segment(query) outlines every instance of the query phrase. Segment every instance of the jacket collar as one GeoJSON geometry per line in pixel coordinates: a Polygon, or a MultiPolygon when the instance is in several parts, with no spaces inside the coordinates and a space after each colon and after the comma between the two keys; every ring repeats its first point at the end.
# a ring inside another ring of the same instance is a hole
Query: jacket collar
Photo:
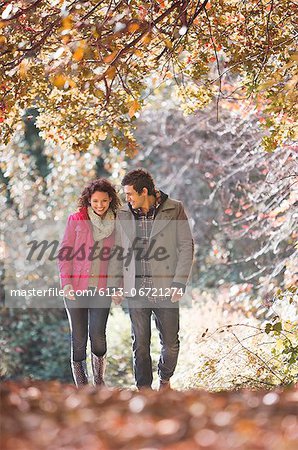
{"type": "Polygon", "coordinates": [[[87,207],[84,206],[79,209],[79,213],[81,220],[89,220],[88,212],[87,207]]]}

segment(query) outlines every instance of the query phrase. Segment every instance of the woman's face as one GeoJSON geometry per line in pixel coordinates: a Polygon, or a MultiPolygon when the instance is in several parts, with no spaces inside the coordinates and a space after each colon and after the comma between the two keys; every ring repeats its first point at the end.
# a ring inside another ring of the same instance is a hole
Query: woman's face
{"type": "Polygon", "coordinates": [[[91,195],[90,202],[92,208],[95,213],[101,217],[105,215],[109,207],[110,203],[112,199],[110,198],[108,193],[104,192],[96,191],[91,195]]]}

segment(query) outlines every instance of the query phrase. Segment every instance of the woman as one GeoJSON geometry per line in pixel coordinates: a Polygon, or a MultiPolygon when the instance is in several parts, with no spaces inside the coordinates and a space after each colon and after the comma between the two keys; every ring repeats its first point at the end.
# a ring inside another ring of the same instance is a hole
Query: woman
{"type": "Polygon", "coordinates": [[[76,386],[87,384],[88,378],[86,364],[86,350],[89,331],[91,347],[91,357],[94,385],[104,385],[104,376],[107,346],[106,341],[106,326],[110,308],[110,298],[103,295],[107,282],[107,273],[109,261],[106,256],[114,243],[114,228],[116,211],[120,205],[120,201],[115,189],[107,179],[98,179],[89,183],[82,192],[78,202],[79,211],[69,216],[65,232],[59,252],[59,267],[61,284],[65,294],[64,300],[71,331],[71,364],[73,376],[76,386]]]}

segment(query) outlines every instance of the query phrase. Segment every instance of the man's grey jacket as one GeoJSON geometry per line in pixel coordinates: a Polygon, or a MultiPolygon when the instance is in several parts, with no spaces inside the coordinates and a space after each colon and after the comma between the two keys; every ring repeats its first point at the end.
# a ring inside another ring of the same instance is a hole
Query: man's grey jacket
{"type": "MultiPolygon", "coordinates": [[[[187,217],[181,202],[170,198],[161,193],[164,200],[159,207],[153,223],[148,246],[148,252],[141,254],[146,256],[150,262],[150,273],[152,277],[153,287],[159,290],[159,295],[164,296],[164,291],[172,287],[185,288],[190,276],[193,259],[194,248],[192,236],[187,217]]],[[[142,257],[138,248],[140,247],[136,229],[137,221],[130,205],[125,205],[119,209],[116,219],[116,233],[115,244],[112,250],[114,257],[110,260],[108,275],[107,286],[111,288],[123,287],[125,297],[133,297],[136,286],[136,258],[142,257]]]]}

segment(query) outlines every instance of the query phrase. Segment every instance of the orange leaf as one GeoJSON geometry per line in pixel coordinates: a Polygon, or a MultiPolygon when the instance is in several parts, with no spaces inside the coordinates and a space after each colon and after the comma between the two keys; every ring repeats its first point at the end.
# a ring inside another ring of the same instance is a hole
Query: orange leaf
{"type": "Polygon", "coordinates": [[[134,100],[130,106],[128,113],[131,119],[134,116],[135,114],[140,108],[141,107],[138,101],[136,100],[134,100]]]}
{"type": "Polygon", "coordinates": [[[140,27],[141,26],[137,23],[135,22],[130,24],[129,24],[128,28],[128,32],[133,33],[139,29],[140,27]]]}
{"type": "Polygon", "coordinates": [[[110,63],[114,60],[118,53],[118,50],[113,51],[110,55],[107,55],[107,56],[103,58],[103,61],[106,63],[110,63]]]}
{"type": "Polygon", "coordinates": [[[116,71],[116,68],[114,66],[110,66],[112,67],[109,67],[105,73],[105,76],[109,79],[113,79],[115,75],[116,71]]]}
{"type": "Polygon", "coordinates": [[[65,89],[74,87],[76,84],[73,80],[69,78],[62,74],[59,74],[57,75],[51,79],[52,84],[58,88],[61,89],[65,89]]]}
{"type": "Polygon", "coordinates": [[[84,54],[84,48],[81,46],[79,46],[75,51],[73,54],[73,58],[75,61],[79,61],[83,58],[84,54]]]}
{"type": "Polygon", "coordinates": [[[6,44],[7,43],[7,39],[4,35],[0,35],[0,46],[2,46],[6,44]]]}
{"type": "Polygon", "coordinates": [[[163,0],[157,0],[157,2],[158,2],[161,9],[164,9],[165,7],[165,1],[163,0]]]}
{"type": "Polygon", "coordinates": [[[73,22],[71,16],[68,16],[62,19],[62,29],[64,30],[68,30],[72,29],[73,25],[73,22]]]}
{"type": "Polygon", "coordinates": [[[59,89],[64,88],[64,86],[66,82],[67,78],[64,75],[60,74],[58,75],[56,75],[52,80],[52,84],[53,82],[54,86],[58,87],[59,89]]]}

